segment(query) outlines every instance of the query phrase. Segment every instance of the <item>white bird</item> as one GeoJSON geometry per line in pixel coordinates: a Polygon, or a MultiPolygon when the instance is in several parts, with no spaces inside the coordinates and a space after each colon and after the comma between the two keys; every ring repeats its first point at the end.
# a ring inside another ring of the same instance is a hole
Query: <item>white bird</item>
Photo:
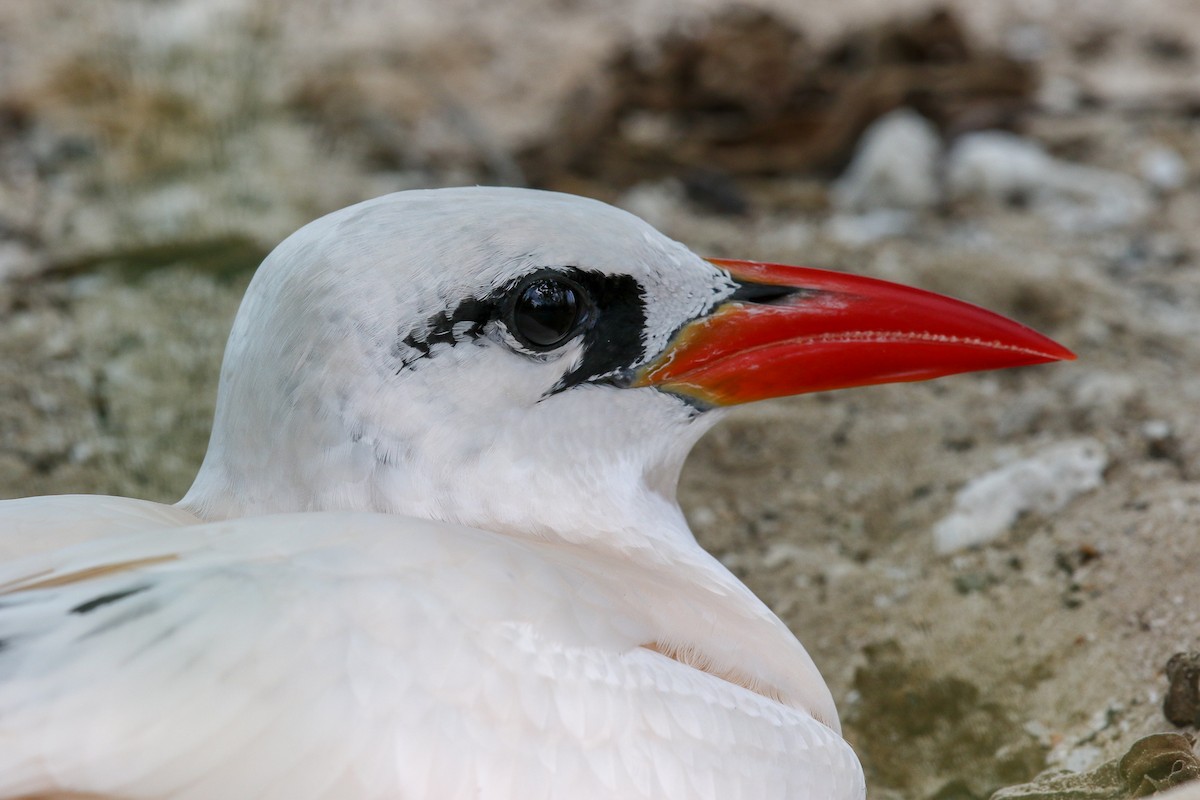
{"type": "Polygon", "coordinates": [[[695,542],[674,496],[680,468],[691,446],[728,405],[782,395],[1070,358],[1068,351],[1014,322],[958,301],[853,275],[749,262],[703,260],[627,213],[588,199],[526,190],[477,188],[398,193],[337,211],[291,235],[263,262],[238,313],[226,352],[211,443],[194,485],[176,507],[110,497],[29,498],[0,504],[0,722],[0,797],[217,798],[437,798],[685,798],[833,800],[864,797],[862,771],[840,731],[830,692],[804,648],[762,602],[695,542]]]}

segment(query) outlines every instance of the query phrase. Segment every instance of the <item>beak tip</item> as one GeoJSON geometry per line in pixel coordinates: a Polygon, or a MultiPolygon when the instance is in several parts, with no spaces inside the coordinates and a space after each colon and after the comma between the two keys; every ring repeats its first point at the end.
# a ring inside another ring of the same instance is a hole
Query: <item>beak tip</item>
{"type": "Polygon", "coordinates": [[[1048,337],[1041,334],[1037,334],[1041,341],[1038,350],[1043,360],[1038,363],[1069,362],[1078,360],[1077,354],[1062,344],[1048,337]]]}

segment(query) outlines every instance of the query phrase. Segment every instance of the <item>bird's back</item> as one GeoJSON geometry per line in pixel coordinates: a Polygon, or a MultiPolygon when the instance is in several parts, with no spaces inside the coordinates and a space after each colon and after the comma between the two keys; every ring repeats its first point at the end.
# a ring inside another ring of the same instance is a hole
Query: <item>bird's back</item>
{"type": "MultiPolygon", "coordinates": [[[[20,560],[0,572],[0,798],[68,791],[126,798],[550,798],[862,798],[862,771],[841,736],[806,713],[718,674],[663,655],[689,643],[682,628],[674,641],[664,624],[685,607],[703,622],[723,616],[721,591],[655,579],[655,571],[583,554],[568,546],[526,541],[445,524],[371,514],[305,514],[245,519],[162,532],[138,533],[20,560]]],[[[734,628],[726,644],[732,654],[747,645],[734,628]]]]}
{"type": "Polygon", "coordinates": [[[138,531],[159,530],[197,524],[202,521],[193,514],[177,507],[143,500],[103,495],[50,495],[0,501],[0,564],[38,553],[47,553],[80,543],[138,531]]]}

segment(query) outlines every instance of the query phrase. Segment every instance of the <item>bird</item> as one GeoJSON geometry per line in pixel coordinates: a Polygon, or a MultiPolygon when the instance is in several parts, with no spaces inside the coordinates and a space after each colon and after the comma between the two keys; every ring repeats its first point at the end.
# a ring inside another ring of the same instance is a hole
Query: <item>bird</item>
{"type": "Polygon", "coordinates": [[[74,495],[6,500],[0,511],[0,798],[402,798],[416,800],[586,798],[862,800],[863,769],[841,731],[831,691],[799,640],[741,581],[698,544],[675,497],[680,471],[691,446],[735,405],[782,396],[1072,359],[1071,351],[1029,328],[963,301],[861,275],[745,260],[702,258],[633,215],[596,200],[530,189],[468,187],[397,192],[336,211],[299,229],[267,256],[246,290],[224,353],[210,443],[193,485],[175,506],[125,498],[74,495]]]}

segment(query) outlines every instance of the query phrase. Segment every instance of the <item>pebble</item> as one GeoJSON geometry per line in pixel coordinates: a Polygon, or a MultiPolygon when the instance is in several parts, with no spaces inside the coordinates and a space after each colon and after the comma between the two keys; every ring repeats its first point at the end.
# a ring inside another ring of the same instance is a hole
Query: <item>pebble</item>
{"type": "Polygon", "coordinates": [[[1103,483],[1103,471],[1109,460],[1102,443],[1094,439],[1081,439],[1052,445],[1029,457],[1011,463],[971,479],[956,495],[953,511],[934,525],[933,532],[936,551],[947,553],[994,540],[1010,529],[1023,513],[1033,512],[1045,515],[1057,512],[1079,495],[1097,488],[1103,483]]]}
{"type": "Polygon", "coordinates": [[[1156,146],[1143,154],[1139,160],[1139,171],[1143,179],[1154,188],[1161,191],[1173,191],[1185,185],[1188,179],[1188,171],[1187,164],[1177,151],[1165,146],[1156,146]]]}
{"type": "Polygon", "coordinates": [[[1200,652],[1181,652],[1175,654],[1168,661],[1165,668],[1169,686],[1163,701],[1163,712],[1168,721],[1177,726],[1193,726],[1200,727],[1200,652]]]}
{"type": "Polygon", "coordinates": [[[839,244],[849,247],[860,248],[884,239],[904,236],[914,229],[917,221],[911,211],[898,209],[887,209],[881,208],[860,214],[836,214],[827,221],[826,230],[829,236],[839,244]]]}
{"type": "Polygon", "coordinates": [[[940,201],[941,193],[938,176],[942,147],[940,136],[932,123],[910,109],[899,109],[880,118],[868,128],[860,140],[857,151],[849,167],[833,186],[831,198],[836,208],[852,211],[865,211],[882,208],[897,209],[919,209],[931,207],[940,201]]]}
{"type": "Polygon", "coordinates": [[[1151,209],[1150,196],[1142,182],[1128,175],[1069,162],[1052,157],[1037,142],[1006,132],[986,131],[962,136],[949,153],[946,169],[948,195],[953,199],[981,199],[1004,203],[1027,203],[1061,230],[1088,233],[1126,227],[1144,221],[1151,209]]]}

